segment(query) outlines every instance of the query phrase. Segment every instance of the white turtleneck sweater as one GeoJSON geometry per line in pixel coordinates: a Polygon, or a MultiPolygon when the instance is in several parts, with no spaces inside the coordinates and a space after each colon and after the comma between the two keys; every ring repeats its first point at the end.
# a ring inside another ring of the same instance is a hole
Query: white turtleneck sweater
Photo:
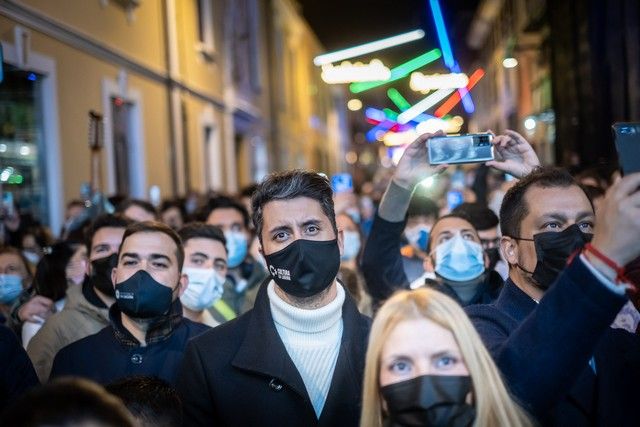
{"type": "Polygon", "coordinates": [[[337,360],[343,331],[342,308],[345,298],[345,291],[341,285],[337,283],[337,295],[335,299],[325,306],[317,309],[309,310],[298,308],[289,304],[277,295],[274,288],[274,281],[268,284],[268,294],[272,316],[278,333],[289,355],[294,363],[302,378],[317,417],[319,418],[325,403],[331,383],[337,360]]]}

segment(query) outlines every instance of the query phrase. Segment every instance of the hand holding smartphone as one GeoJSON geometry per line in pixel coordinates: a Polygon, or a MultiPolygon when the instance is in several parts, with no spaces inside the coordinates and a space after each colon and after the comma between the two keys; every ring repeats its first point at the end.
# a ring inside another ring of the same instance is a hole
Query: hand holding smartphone
{"type": "Polygon", "coordinates": [[[447,164],[479,163],[494,160],[494,150],[492,142],[493,135],[489,133],[483,133],[481,134],[472,134],[453,136],[438,136],[430,138],[427,143],[429,161],[430,165],[447,164]]]}

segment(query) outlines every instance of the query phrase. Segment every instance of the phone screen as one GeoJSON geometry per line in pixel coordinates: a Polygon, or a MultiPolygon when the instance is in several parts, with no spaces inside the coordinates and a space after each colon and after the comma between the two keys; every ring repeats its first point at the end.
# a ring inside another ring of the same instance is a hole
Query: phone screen
{"type": "Polygon", "coordinates": [[[460,191],[456,190],[452,190],[447,192],[447,206],[450,211],[454,209],[458,206],[463,203],[463,193],[460,191]]]}
{"type": "Polygon", "coordinates": [[[427,141],[429,158],[429,164],[450,164],[473,163],[489,161],[494,159],[494,155],[493,146],[491,142],[493,137],[491,134],[469,134],[467,135],[440,137],[432,137],[427,141]]]}
{"type": "Polygon", "coordinates": [[[10,217],[14,215],[14,204],[13,193],[11,192],[3,192],[2,195],[2,210],[4,211],[5,215],[10,217]]]}
{"type": "Polygon", "coordinates": [[[332,189],[334,193],[353,192],[353,181],[351,175],[348,173],[340,173],[332,176],[331,181],[332,189]]]}
{"type": "Polygon", "coordinates": [[[640,123],[615,123],[613,127],[615,138],[615,143],[622,175],[628,175],[636,172],[640,172],[640,123]]]}

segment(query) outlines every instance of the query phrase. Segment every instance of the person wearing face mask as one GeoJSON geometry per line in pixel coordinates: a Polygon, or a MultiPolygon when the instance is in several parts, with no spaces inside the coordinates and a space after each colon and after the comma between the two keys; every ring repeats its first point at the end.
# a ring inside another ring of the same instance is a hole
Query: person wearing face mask
{"type": "Polygon", "coordinates": [[[340,213],[336,215],[336,222],[338,229],[343,231],[343,252],[341,256],[340,268],[338,277],[354,299],[361,313],[368,315],[372,315],[371,304],[371,299],[364,288],[364,280],[358,265],[358,261],[361,253],[363,236],[358,225],[348,213],[340,213]]]}
{"type": "MultiPolygon", "coordinates": [[[[628,299],[624,293],[637,287],[627,275],[625,266],[640,255],[640,202],[640,174],[631,174],[608,189],[599,214],[602,219],[594,228],[595,213],[592,204],[583,190],[565,170],[550,168],[541,168],[524,176],[511,173],[522,178],[506,193],[500,210],[502,251],[509,265],[509,277],[496,301],[491,305],[468,307],[467,312],[491,353],[511,391],[543,425],[637,426],[637,399],[640,380],[640,337],[621,329],[610,329],[611,323],[628,299]]],[[[514,140],[513,146],[522,145],[514,140]]]]}
{"type": "Polygon", "coordinates": [[[202,220],[223,230],[226,241],[228,269],[223,296],[214,305],[214,316],[217,320],[222,322],[230,320],[247,311],[253,306],[260,284],[269,275],[263,266],[250,254],[249,247],[253,237],[249,227],[249,214],[245,207],[239,202],[227,196],[220,196],[210,199],[203,212],[199,215],[202,220]]]}
{"type": "Polygon", "coordinates": [[[499,273],[503,280],[508,277],[508,267],[505,261],[501,257],[499,245],[500,240],[499,223],[499,217],[487,206],[480,203],[473,203],[465,202],[456,207],[452,212],[454,214],[460,214],[466,217],[476,229],[483,248],[489,259],[488,270],[494,270],[499,273]]]}
{"type": "Polygon", "coordinates": [[[503,284],[502,278],[496,272],[487,269],[489,260],[481,245],[478,233],[467,217],[457,214],[450,214],[442,217],[435,223],[432,232],[432,237],[428,246],[429,254],[425,261],[425,269],[428,273],[433,272],[435,278],[424,278],[422,283],[415,282],[410,287],[428,286],[448,295],[462,306],[490,303],[496,298],[503,284]]]}
{"type": "Polygon", "coordinates": [[[202,324],[193,322],[183,317],[180,297],[185,291],[188,281],[187,276],[181,273],[184,261],[184,250],[179,236],[168,226],[156,221],[144,221],[127,226],[118,253],[117,266],[112,269],[111,277],[115,292],[115,302],[109,310],[110,325],[96,333],[73,343],[60,350],[54,360],[51,373],[51,378],[69,375],[83,377],[102,384],[106,384],[130,375],[143,375],[156,376],[170,383],[174,382],[188,340],[210,328],[202,324]]]}
{"type": "Polygon", "coordinates": [[[403,236],[406,244],[401,247],[402,260],[405,273],[410,283],[424,275],[424,261],[427,256],[430,236],[432,228],[439,215],[439,209],[435,202],[424,195],[414,192],[409,203],[406,213],[406,223],[403,236]]]}
{"type": "MultiPolygon", "coordinates": [[[[53,245],[48,250],[37,265],[32,286],[35,294],[48,298],[54,302],[52,309],[55,312],[60,312],[63,308],[66,302],[66,296],[68,284],[66,273],[66,267],[74,252],[73,248],[66,243],[61,242],[53,245]]],[[[30,340],[41,328],[46,319],[36,318],[31,321],[27,321],[23,323],[21,332],[22,344],[26,348],[30,340]]]]}
{"type": "Polygon", "coordinates": [[[182,272],[188,276],[188,286],[180,299],[183,306],[183,314],[187,319],[213,327],[221,323],[216,321],[209,310],[215,302],[222,296],[224,283],[226,279],[227,267],[227,255],[224,235],[220,229],[214,226],[198,222],[193,222],[182,227],[178,232],[184,246],[185,260],[182,272]]]}
{"type": "Polygon", "coordinates": [[[119,215],[104,215],[96,218],[87,229],[85,235],[85,243],[88,260],[86,264],[85,277],[81,285],[68,287],[65,305],[63,310],[52,315],[32,338],[26,348],[41,381],[46,382],[49,377],[54,357],[58,351],[69,344],[96,333],[109,324],[108,310],[115,300],[113,286],[111,282],[111,269],[115,266],[116,254],[126,227],[132,222],[119,215]]]}
{"type": "Polygon", "coordinates": [[[363,391],[361,427],[404,426],[460,427],[475,426],[532,426],[529,416],[511,398],[491,357],[465,314],[458,304],[446,296],[431,289],[422,289],[398,292],[383,304],[373,321],[367,352],[363,391]]]}
{"type": "Polygon", "coordinates": [[[44,248],[49,247],[53,242],[53,238],[49,230],[44,225],[34,225],[27,228],[21,238],[21,247],[23,254],[34,269],[44,253],[44,248]]]}
{"type": "MultiPolygon", "coordinates": [[[[31,294],[29,287],[32,277],[28,262],[20,251],[15,248],[7,246],[0,249],[0,323],[5,324],[14,330],[19,331],[22,322],[14,316],[12,316],[12,312],[16,312],[15,306],[19,304],[21,296],[28,298],[31,294]]],[[[51,301],[47,298],[41,298],[42,301],[38,304],[32,304],[33,308],[33,316],[40,315],[44,318],[49,317],[51,310],[51,301]]]]}
{"type": "Polygon", "coordinates": [[[395,290],[427,285],[435,288],[447,294],[463,305],[491,302],[496,296],[502,284],[500,277],[486,269],[488,261],[484,254],[477,231],[466,218],[456,215],[443,216],[433,224],[423,247],[424,251],[423,268],[424,274],[412,282],[407,277],[400,254],[400,244],[402,232],[411,235],[409,222],[406,218],[413,192],[420,182],[428,177],[443,171],[447,166],[431,167],[428,162],[427,144],[431,134],[424,134],[411,144],[405,151],[385,192],[364,250],[362,261],[362,270],[367,287],[374,301],[374,305],[378,305],[389,297],[395,290]]]}
{"type": "Polygon", "coordinates": [[[341,266],[357,270],[358,257],[359,257],[362,246],[362,236],[357,224],[348,213],[340,213],[336,215],[337,227],[343,231],[344,240],[343,245],[343,252],[341,256],[341,266]]]}
{"type": "Polygon", "coordinates": [[[259,186],[252,198],[253,221],[271,277],[261,285],[253,308],[233,321],[219,326],[189,342],[177,385],[183,399],[185,412],[184,424],[191,426],[228,425],[357,426],[359,421],[359,402],[369,319],[359,313],[354,302],[336,278],[343,249],[343,233],[336,226],[331,187],[327,178],[316,173],[298,170],[269,175],[259,186]]]}

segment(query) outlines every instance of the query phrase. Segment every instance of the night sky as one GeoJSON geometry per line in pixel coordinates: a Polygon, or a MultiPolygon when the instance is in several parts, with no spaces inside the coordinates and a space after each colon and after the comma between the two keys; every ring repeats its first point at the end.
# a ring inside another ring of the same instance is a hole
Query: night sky
{"type": "MultiPolygon", "coordinates": [[[[427,0],[298,0],[303,14],[327,51],[337,50],[395,35],[417,29],[423,29],[427,35],[421,40],[381,51],[370,56],[354,59],[367,62],[373,57],[378,57],[391,68],[414,57],[439,46],[435,28],[427,0]]],[[[473,64],[473,53],[468,50],[465,43],[466,34],[474,15],[479,0],[440,0],[441,6],[451,42],[453,53],[464,71],[473,64]]],[[[415,93],[408,88],[408,78],[393,85],[405,95],[410,102],[417,102],[421,95],[415,93]]],[[[448,72],[441,60],[421,70],[426,73],[448,72]]],[[[375,104],[375,98],[379,98],[381,91],[366,95],[375,104]]]]}

